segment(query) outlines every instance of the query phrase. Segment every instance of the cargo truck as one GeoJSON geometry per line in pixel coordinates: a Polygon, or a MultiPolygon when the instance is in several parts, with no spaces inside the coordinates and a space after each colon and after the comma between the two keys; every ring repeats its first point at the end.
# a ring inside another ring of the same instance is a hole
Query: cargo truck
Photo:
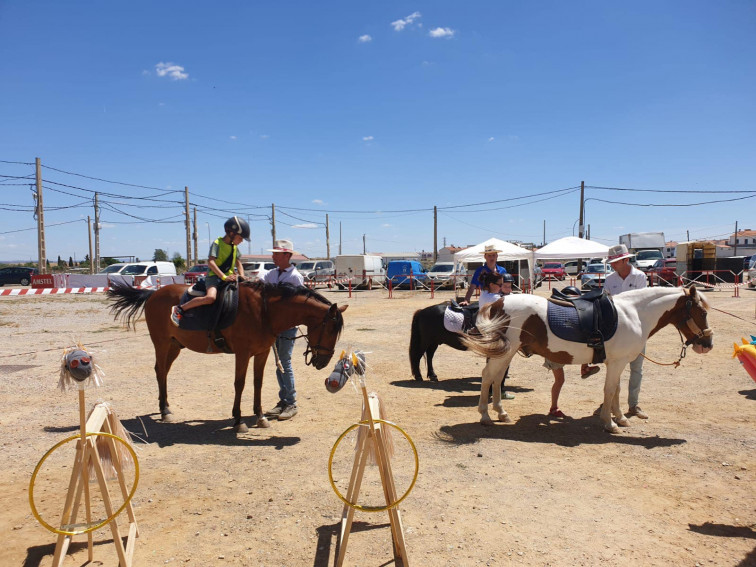
{"type": "Polygon", "coordinates": [[[645,272],[655,264],[657,260],[664,258],[663,252],[665,247],[665,238],[663,232],[646,232],[642,233],[631,233],[619,236],[619,244],[624,244],[630,252],[636,255],[634,262],[637,268],[645,272]]]}

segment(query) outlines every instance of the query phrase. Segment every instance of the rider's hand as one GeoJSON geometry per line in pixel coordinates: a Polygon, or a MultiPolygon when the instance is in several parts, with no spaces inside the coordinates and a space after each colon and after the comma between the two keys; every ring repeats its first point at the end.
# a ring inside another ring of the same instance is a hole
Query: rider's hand
{"type": "Polygon", "coordinates": [[[469,301],[465,300],[463,300],[458,302],[458,305],[462,306],[466,306],[469,305],[469,301]]]}
{"type": "Polygon", "coordinates": [[[237,276],[236,275],[237,274],[227,275],[225,281],[235,282],[237,280],[237,276]]]}

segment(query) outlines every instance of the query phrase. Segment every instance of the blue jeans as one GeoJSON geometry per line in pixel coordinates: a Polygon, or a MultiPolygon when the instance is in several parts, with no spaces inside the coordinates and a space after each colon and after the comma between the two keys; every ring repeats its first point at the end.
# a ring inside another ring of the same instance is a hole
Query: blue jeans
{"type": "MultiPolygon", "coordinates": [[[[637,406],[641,387],[642,375],[642,369],[644,357],[641,353],[637,358],[630,363],[630,377],[628,387],[628,403],[630,408],[637,406]]],[[[645,346],[642,352],[645,353],[645,346]]]]}
{"type": "Polygon", "coordinates": [[[280,362],[283,368],[283,373],[276,367],[276,374],[279,386],[279,400],[287,405],[294,405],[296,402],[295,380],[291,361],[294,345],[294,339],[299,328],[295,327],[280,333],[276,339],[276,347],[279,357],[280,362]]]}

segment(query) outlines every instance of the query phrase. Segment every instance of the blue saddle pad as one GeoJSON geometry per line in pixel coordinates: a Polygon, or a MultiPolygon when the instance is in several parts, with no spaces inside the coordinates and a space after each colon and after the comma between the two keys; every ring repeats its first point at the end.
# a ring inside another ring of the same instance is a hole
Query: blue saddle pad
{"type": "MultiPolygon", "coordinates": [[[[216,328],[223,329],[233,324],[236,318],[238,307],[238,289],[234,286],[228,286],[224,290],[219,288],[218,292],[219,296],[213,304],[201,306],[184,312],[181,318],[179,327],[184,330],[199,331],[209,331],[216,328]]],[[[192,298],[187,291],[182,296],[180,304],[184,304],[192,298]]]]}
{"type": "MultiPolygon", "coordinates": [[[[560,305],[552,302],[548,302],[547,311],[547,318],[549,327],[556,336],[564,340],[575,342],[586,343],[589,334],[581,328],[577,311],[574,307],[560,305]]],[[[617,319],[615,314],[609,312],[602,314],[604,316],[600,330],[603,336],[603,340],[607,341],[612,338],[616,331],[617,327],[617,319]]]]}

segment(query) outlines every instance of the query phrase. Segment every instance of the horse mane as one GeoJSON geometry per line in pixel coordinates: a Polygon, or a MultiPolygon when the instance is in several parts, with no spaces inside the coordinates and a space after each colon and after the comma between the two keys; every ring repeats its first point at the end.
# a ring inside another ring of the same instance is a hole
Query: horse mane
{"type": "Polygon", "coordinates": [[[252,282],[248,281],[241,282],[240,286],[250,288],[262,295],[277,297],[284,299],[288,299],[297,296],[305,296],[316,300],[328,306],[332,305],[332,302],[319,293],[305,286],[296,286],[289,283],[281,283],[277,284],[267,283],[261,280],[257,280],[252,282]]]}

